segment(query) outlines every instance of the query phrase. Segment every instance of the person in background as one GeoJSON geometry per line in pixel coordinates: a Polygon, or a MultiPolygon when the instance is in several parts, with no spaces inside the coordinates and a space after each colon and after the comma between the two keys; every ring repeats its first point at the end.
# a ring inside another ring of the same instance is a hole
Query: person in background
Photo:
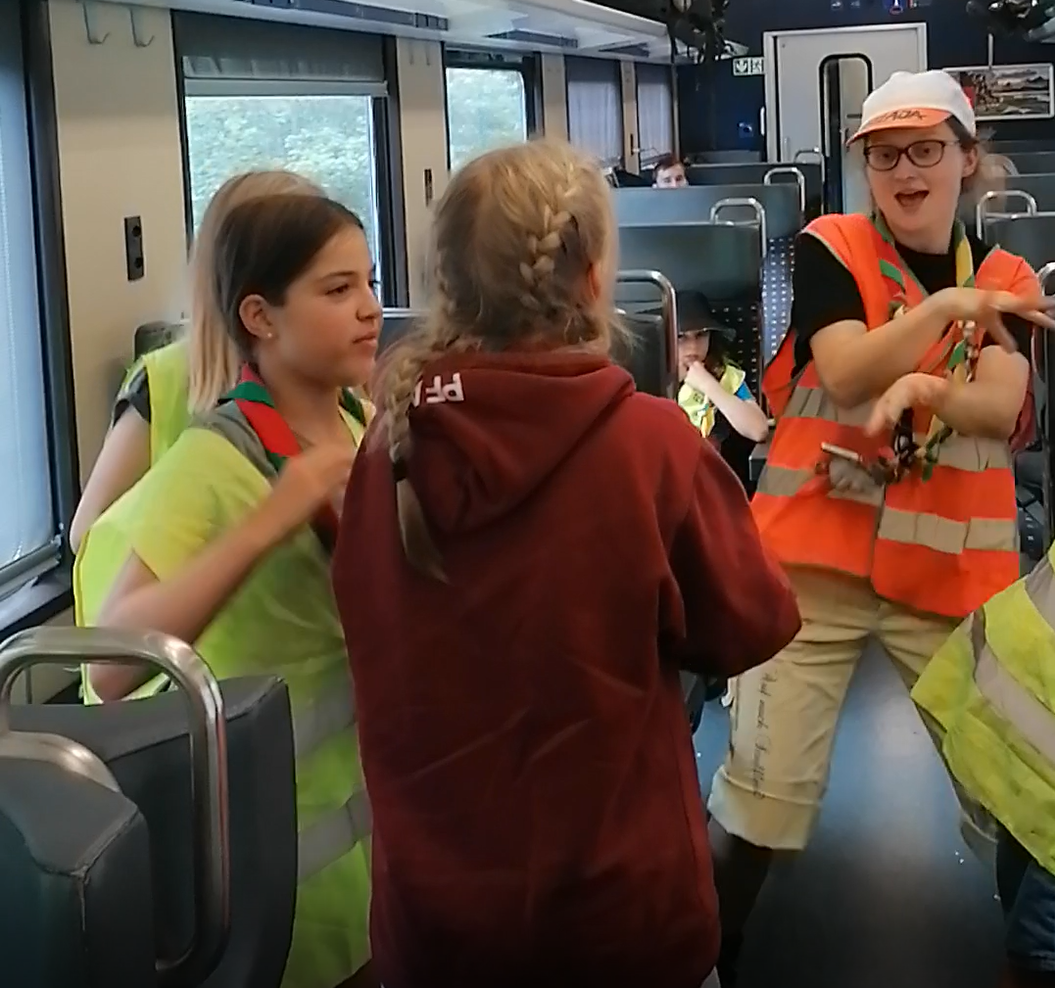
{"type": "MultiPolygon", "coordinates": [[[[246,200],[229,211],[216,231],[212,274],[225,327],[242,361],[238,382],[213,411],[185,430],[165,456],[95,522],[83,550],[90,553],[97,532],[108,532],[110,547],[123,538],[127,551],[112,583],[92,590],[104,596],[97,624],[113,628],[157,631],[193,644],[216,677],[279,676],[288,685],[295,733],[299,881],[293,939],[282,988],[375,988],[367,941],[370,813],[359,764],[354,702],[345,647],[328,573],[345,483],[372,410],[353,395],[372,371],[381,322],[370,251],[359,219],[342,206],[323,197],[286,194],[246,200]]],[[[139,668],[89,665],[90,684],[104,701],[122,699],[138,687],[145,675],[139,668]]]]}
{"type": "Polygon", "coordinates": [[[539,141],[485,154],[456,174],[434,214],[434,282],[425,326],[385,357],[373,385],[381,413],[351,476],[332,573],[355,681],[364,767],[375,823],[371,935],[377,972],[385,988],[580,988],[695,988],[712,983],[719,937],[704,817],[678,671],[730,675],[759,663],[792,638],[800,622],[787,583],[760,546],[740,483],[674,403],[636,392],[631,376],[610,361],[617,238],[608,190],[595,165],[565,144],[539,141]]]}
{"type": "Polygon", "coordinates": [[[680,188],[687,187],[688,183],[685,166],[682,160],[673,153],[669,153],[662,156],[653,167],[653,185],[658,188],[680,188]]]}
{"type": "Polygon", "coordinates": [[[895,74],[867,98],[854,145],[862,149],[874,215],[822,215],[797,239],[792,326],[765,375],[764,390],[778,421],[752,507],[765,543],[783,563],[797,595],[804,626],[794,641],[768,664],[741,676],[736,686],[729,754],[714,779],[710,800],[712,841],[725,939],[721,974],[728,987],[735,983],[740,936],[777,850],[798,851],[807,845],[826,788],[838,716],[859,656],[872,636],[888,651],[909,688],[960,620],[1019,577],[1018,533],[1012,448],[1028,430],[1032,403],[1028,396],[1029,362],[1015,344],[1011,314],[1052,327],[1036,278],[1024,260],[970,237],[956,216],[962,193],[970,191],[981,163],[975,116],[960,86],[945,71],[895,74]]]}
{"type": "Polygon", "coordinates": [[[277,193],[323,194],[321,189],[302,177],[284,170],[250,172],[231,178],[215,193],[205,212],[190,256],[191,317],[186,330],[178,340],[143,356],[127,376],[114,407],[110,430],[84,489],[70,527],[70,545],[76,554],[88,528],[103,511],[134,485],[174,442],[194,415],[208,412],[233,385],[241,362],[225,332],[212,283],[212,257],[217,230],[230,210],[250,198],[277,193]]]}
{"type": "Polygon", "coordinates": [[[714,315],[705,296],[701,292],[685,291],[677,295],[679,382],[678,402],[702,435],[719,447],[731,428],[744,437],[758,443],[767,439],[769,428],[768,420],[747,385],[745,372],[727,356],[727,346],[735,340],[735,331],[721,323],[714,315]]]}

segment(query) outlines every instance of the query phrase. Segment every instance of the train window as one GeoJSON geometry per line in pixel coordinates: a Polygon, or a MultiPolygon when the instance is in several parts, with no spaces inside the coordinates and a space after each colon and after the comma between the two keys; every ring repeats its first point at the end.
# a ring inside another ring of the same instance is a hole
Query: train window
{"type": "Polygon", "coordinates": [[[572,143],[594,154],[605,167],[622,165],[624,157],[623,106],[619,62],[612,60],[568,56],[565,60],[569,137],[572,143]]]}
{"type": "Polygon", "coordinates": [[[286,168],[315,181],[332,197],[357,213],[364,222],[374,254],[378,255],[378,201],[376,151],[371,97],[334,95],[191,96],[186,95],[186,126],[192,215],[195,230],[212,195],[232,175],[252,169],[286,168]]]}
{"type": "Polygon", "coordinates": [[[0,5],[0,464],[0,602],[60,561],[61,547],[54,509],[50,435],[46,406],[45,364],[38,276],[37,234],[26,97],[26,84],[21,47],[20,4],[0,5]]]}
{"type": "Polygon", "coordinates": [[[650,166],[663,155],[674,150],[674,128],[671,71],[669,65],[649,63],[641,63],[636,66],[638,130],[640,150],[640,162],[642,167],[650,166]]]}
{"type": "Polygon", "coordinates": [[[452,172],[474,157],[493,148],[525,140],[529,132],[527,85],[524,74],[519,67],[509,68],[464,67],[448,65],[446,69],[446,96],[448,127],[449,162],[452,172]]]}
{"type": "Polygon", "coordinates": [[[195,229],[212,195],[230,176],[252,169],[286,168],[315,181],[332,197],[356,212],[363,221],[383,281],[381,236],[389,236],[380,223],[379,156],[383,152],[375,126],[377,104],[387,97],[381,37],[235,18],[174,12],[175,38],[183,75],[189,215],[195,229]]]}

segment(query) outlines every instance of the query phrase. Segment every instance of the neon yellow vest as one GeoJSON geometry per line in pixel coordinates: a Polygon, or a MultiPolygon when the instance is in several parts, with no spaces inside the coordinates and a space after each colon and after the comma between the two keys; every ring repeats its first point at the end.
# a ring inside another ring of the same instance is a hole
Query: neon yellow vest
{"type": "Polygon", "coordinates": [[[150,463],[155,463],[173,444],[189,423],[190,417],[188,406],[188,363],[186,346],[181,340],[145,354],[139,363],[146,369],[150,402],[150,463]]]}
{"type": "Polygon", "coordinates": [[[993,597],[960,625],[927,666],[912,693],[913,701],[938,724],[942,734],[942,753],[954,781],[1004,827],[1047,871],[1055,873],[1055,620],[1055,546],[1029,575],[993,597]]]}
{"type": "MultiPolygon", "coordinates": [[[[144,354],[128,372],[122,385],[122,391],[127,388],[141,367],[146,371],[150,404],[150,465],[154,465],[175,442],[189,423],[188,394],[188,364],[186,347],[183,341],[177,341],[144,354]]],[[[91,565],[86,565],[86,544],[92,533],[88,532],[74,562],[73,583],[75,622],[79,627],[92,624],[106,596],[101,590],[108,591],[128,553],[107,553],[103,545],[108,537],[104,534],[92,539],[91,565]]],[[[167,677],[159,674],[134,691],[129,698],[138,698],[155,695],[170,685],[167,677]]],[[[82,672],[82,699],[88,704],[101,702],[89,683],[86,667],[82,672]]]]}
{"type": "MultiPolygon", "coordinates": [[[[686,382],[682,384],[678,394],[678,403],[689,417],[695,427],[699,429],[704,438],[709,436],[714,427],[716,416],[716,409],[709,399],[686,382]]],[[[734,395],[746,378],[745,372],[735,364],[727,363],[719,383],[724,390],[734,395]]]]}

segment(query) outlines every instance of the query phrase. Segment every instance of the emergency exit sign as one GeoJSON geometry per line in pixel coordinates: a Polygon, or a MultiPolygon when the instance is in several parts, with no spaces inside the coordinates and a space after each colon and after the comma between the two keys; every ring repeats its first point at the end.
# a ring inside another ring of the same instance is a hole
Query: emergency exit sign
{"type": "Polygon", "coordinates": [[[733,59],[733,76],[759,76],[764,75],[764,57],[739,57],[733,59]]]}

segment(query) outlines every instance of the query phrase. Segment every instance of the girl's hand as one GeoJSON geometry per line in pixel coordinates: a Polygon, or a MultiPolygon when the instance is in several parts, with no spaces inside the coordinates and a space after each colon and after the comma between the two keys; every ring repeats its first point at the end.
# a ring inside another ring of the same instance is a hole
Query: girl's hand
{"type": "Polygon", "coordinates": [[[876,436],[894,427],[899,421],[903,413],[910,408],[923,407],[933,410],[945,398],[949,385],[945,378],[921,373],[911,373],[900,378],[876,401],[865,429],[865,433],[870,436],[876,436]]]}
{"type": "Polygon", "coordinates": [[[708,371],[703,363],[699,361],[693,361],[689,365],[685,380],[692,388],[713,400],[714,388],[720,388],[720,382],[708,371]]]}
{"type": "Polygon", "coordinates": [[[285,465],[269,497],[260,508],[258,519],[269,546],[278,544],[311,519],[325,503],[338,504],[346,487],[356,452],[352,443],[336,443],[312,448],[289,460],[285,465]]]}
{"type": "Polygon", "coordinates": [[[1055,306],[1055,298],[1040,297],[1022,297],[1006,291],[987,291],[974,288],[957,287],[944,289],[934,296],[939,300],[950,320],[971,321],[984,328],[1008,352],[1017,352],[1017,347],[1013,338],[1003,322],[1003,315],[1010,314],[1016,315],[1036,325],[1055,330],[1055,320],[1048,314],[1055,306]]]}

